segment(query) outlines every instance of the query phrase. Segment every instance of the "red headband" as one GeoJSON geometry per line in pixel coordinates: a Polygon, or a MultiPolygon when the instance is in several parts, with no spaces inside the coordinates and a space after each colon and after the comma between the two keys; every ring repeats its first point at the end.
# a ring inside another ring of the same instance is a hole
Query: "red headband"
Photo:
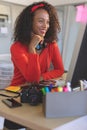
{"type": "Polygon", "coordinates": [[[43,4],[38,4],[40,5],[35,5],[31,8],[31,12],[34,12],[37,8],[42,7],[45,5],[43,4]]]}

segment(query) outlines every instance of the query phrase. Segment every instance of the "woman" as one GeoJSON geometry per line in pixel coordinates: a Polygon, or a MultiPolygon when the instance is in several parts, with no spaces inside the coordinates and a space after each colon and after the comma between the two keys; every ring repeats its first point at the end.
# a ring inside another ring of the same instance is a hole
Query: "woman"
{"type": "Polygon", "coordinates": [[[14,42],[11,47],[11,53],[12,59],[14,66],[14,74],[13,79],[11,83],[11,85],[19,85],[23,84],[27,82],[38,82],[41,80],[48,80],[54,78],[60,77],[64,72],[64,69],[61,56],[56,42],[57,40],[58,31],[60,31],[60,28],[59,23],[57,18],[57,14],[54,7],[51,5],[45,2],[39,2],[31,5],[24,9],[17,19],[14,34],[14,42]],[[54,67],[54,69],[53,70],[49,70],[51,61],[54,67]],[[36,48],[39,43],[40,43],[39,48],[36,48]]]}
{"type": "MultiPolygon", "coordinates": [[[[42,1],[43,2],[37,2],[30,5],[24,9],[18,17],[16,21],[14,33],[14,42],[11,46],[11,55],[14,66],[14,75],[12,80],[11,85],[22,85],[22,84],[38,82],[42,80],[47,80],[60,77],[64,72],[64,68],[62,60],[57,43],[57,37],[59,30],[60,32],[60,27],[57,15],[57,13],[54,7],[50,4],[46,2],[42,1]],[[50,70],[50,66],[51,62],[53,65],[53,69],[50,70]]],[[[14,127],[10,129],[16,128],[16,129],[20,127],[18,127],[14,127]]],[[[6,124],[7,120],[5,123],[5,125],[6,127],[8,123],[6,124]]],[[[16,126],[18,124],[14,125],[16,126]]]]}

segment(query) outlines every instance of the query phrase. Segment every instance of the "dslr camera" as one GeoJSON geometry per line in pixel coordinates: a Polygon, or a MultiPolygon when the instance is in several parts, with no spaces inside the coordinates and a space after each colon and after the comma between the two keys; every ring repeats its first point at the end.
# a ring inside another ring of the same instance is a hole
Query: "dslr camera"
{"type": "Polygon", "coordinates": [[[26,86],[24,86],[20,94],[20,97],[21,103],[29,103],[29,104],[34,106],[40,104],[38,103],[42,103],[43,95],[43,94],[40,88],[39,89],[39,85],[33,84],[31,85],[29,85],[26,89],[26,86]]]}

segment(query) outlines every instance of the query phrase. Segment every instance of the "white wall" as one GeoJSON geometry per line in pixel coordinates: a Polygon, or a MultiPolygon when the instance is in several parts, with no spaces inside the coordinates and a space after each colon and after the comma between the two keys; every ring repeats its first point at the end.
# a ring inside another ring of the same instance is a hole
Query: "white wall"
{"type": "Polygon", "coordinates": [[[14,23],[16,18],[23,9],[25,6],[16,5],[3,3],[4,2],[0,2],[0,14],[3,14],[8,16],[8,21],[6,21],[3,25],[0,21],[0,54],[9,53],[10,53],[10,46],[12,42],[12,35],[14,23]],[[5,26],[7,30],[7,32],[6,33],[2,33],[1,29],[4,25],[5,26]]]}
{"type": "Polygon", "coordinates": [[[67,13],[66,20],[67,18],[64,32],[65,35],[64,36],[63,48],[63,52],[62,55],[65,68],[66,71],[67,69],[68,71],[69,67],[71,60],[75,44],[76,44],[76,41],[79,29],[79,24],[80,23],[76,22],[76,7],[74,6],[67,6],[67,13]]]}
{"type": "Polygon", "coordinates": [[[1,22],[0,20],[0,53],[7,53],[8,52],[11,39],[11,25],[10,21],[11,15],[10,10],[10,6],[5,5],[1,4],[0,5],[0,19],[3,19],[4,17],[5,21],[6,22],[1,22]],[[8,16],[8,20],[7,21],[7,17],[1,15],[7,15],[8,16]],[[6,29],[4,33],[2,30],[4,29],[6,29]]]}
{"type": "Polygon", "coordinates": [[[11,15],[12,19],[12,29],[14,27],[14,23],[17,17],[20,13],[25,7],[26,6],[22,6],[13,4],[11,6],[11,13],[12,17],[11,15]]]}
{"type": "MultiPolygon", "coordinates": [[[[87,2],[87,0],[45,0],[52,4],[56,6],[59,5],[72,4],[78,3],[82,3],[87,2]]],[[[39,1],[43,1],[41,0],[2,0],[0,1],[5,1],[13,3],[15,3],[23,5],[27,5],[33,3],[31,2],[39,1]]]]}

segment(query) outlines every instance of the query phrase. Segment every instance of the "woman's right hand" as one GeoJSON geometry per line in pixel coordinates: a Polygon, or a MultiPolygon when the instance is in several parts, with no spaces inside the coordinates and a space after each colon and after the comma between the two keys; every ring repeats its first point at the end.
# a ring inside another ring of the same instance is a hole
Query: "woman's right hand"
{"type": "Polygon", "coordinates": [[[36,46],[40,43],[39,42],[43,41],[43,37],[40,36],[36,34],[32,33],[31,43],[30,41],[29,46],[29,52],[34,53],[36,53],[36,49],[35,51],[36,46]]]}

